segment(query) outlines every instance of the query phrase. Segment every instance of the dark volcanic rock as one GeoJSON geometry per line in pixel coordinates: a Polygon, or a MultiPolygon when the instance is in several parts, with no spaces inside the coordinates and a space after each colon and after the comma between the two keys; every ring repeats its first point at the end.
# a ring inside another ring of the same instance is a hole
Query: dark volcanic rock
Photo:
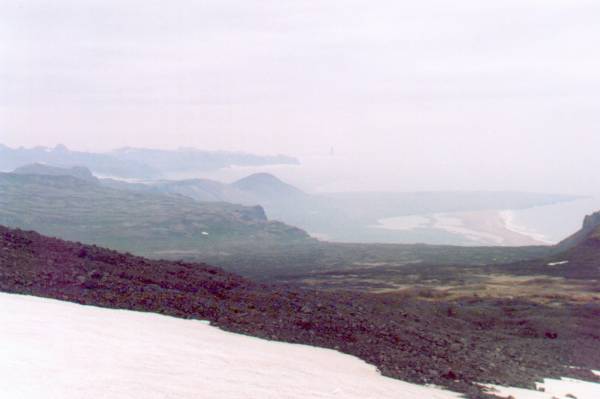
{"type": "MultiPolygon", "coordinates": [[[[473,397],[483,397],[473,382],[484,382],[531,387],[535,379],[576,373],[562,365],[600,368],[600,306],[594,305],[549,308],[541,305],[507,300],[482,300],[474,298],[453,303],[451,312],[448,303],[415,300],[405,296],[366,294],[351,292],[324,292],[291,288],[286,286],[258,284],[238,276],[204,264],[150,260],[97,247],[45,237],[35,233],[0,227],[0,291],[41,296],[100,306],[155,312],[179,317],[209,320],[224,329],[264,338],[336,349],[357,356],[378,367],[384,375],[418,383],[435,383],[468,393],[473,397]]],[[[590,372],[580,371],[582,376],[594,378],[590,372]]]]}
{"type": "Polygon", "coordinates": [[[600,212],[596,212],[585,216],[582,227],[579,231],[562,241],[556,246],[561,250],[568,250],[583,244],[590,243],[592,240],[600,248],[600,212]]]}

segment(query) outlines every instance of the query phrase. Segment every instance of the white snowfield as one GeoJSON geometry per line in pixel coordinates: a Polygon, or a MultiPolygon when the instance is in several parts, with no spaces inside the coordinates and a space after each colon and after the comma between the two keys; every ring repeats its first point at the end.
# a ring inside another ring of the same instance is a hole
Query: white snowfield
{"type": "Polygon", "coordinates": [[[126,399],[238,399],[245,398],[268,399],[306,398],[383,399],[391,398],[456,399],[462,395],[436,388],[421,386],[383,377],[373,367],[358,359],[335,351],[300,345],[286,344],[225,332],[200,321],[185,320],[148,313],[106,309],[41,298],[0,293],[0,397],[14,399],[126,399]]]}
{"type": "MultiPolygon", "coordinates": [[[[21,399],[233,399],[282,399],[333,398],[356,399],[450,399],[463,398],[459,394],[438,388],[416,385],[380,376],[374,367],[354,357],[330,350],[301,345],[280,343],[222,331],[201,321],[185,320],[149,313],[107,309],[42,298],[0,293],[0,398],[21,399]]],[[[545,380],[546,393],[498,386],[498,395],[505,398],[510,395],[517,399],[565,398],[568,392],[579,399],[600,399],[600,385],[571,380],[545,380]]]]}
{"type": "Polygon", "coordinates": [[[543,383],[537,384],[539,390],[541,387],[544,391],[536,391],[524,389],[487,385],[495,390],[494,394],[504,398],[512,396],[517,399],[570,399],[574,398],[579,399],[596,399],[600,398],[600,384],[588,382],[567,378],[560,379],[545,379],[543,383]]]}

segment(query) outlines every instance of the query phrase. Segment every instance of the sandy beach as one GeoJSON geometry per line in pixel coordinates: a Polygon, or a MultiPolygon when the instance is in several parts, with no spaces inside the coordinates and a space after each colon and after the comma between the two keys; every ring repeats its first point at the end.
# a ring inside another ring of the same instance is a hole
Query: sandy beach
{"type": "Polygon", "coordinates": [[[413,215],[379,220],[378,227],[391,230],[411,231],[417,229],[426,229],[443,231],[458,235],[464,238],[467,245],[521,246],[530,245],[548,245],[552,243],[541,234],[517,223],[514,213],[510,210],[487,210],[481,211],[437,213],[426,215],[413,215]]]}

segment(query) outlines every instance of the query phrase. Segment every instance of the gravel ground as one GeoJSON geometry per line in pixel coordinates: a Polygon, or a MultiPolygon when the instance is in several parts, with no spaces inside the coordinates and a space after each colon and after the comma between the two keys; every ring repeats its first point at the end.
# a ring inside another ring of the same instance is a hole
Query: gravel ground
{"type": "Polygon", "coordinates": [[[33,295],[107,307],[148,311],[180,317],[207,320],[226,330],[274,340],[331,348],[356,356],[378,367],[384,375],[415,383],[432,383],[466,393],[471,397],[485,397],[474,382],[533,388],[534,382],[546,377],[570,376],[600,382],[588,369],[600,369],[600,306],[594,304],[551,306],[506,299],[466,299],[458,301],[424,301],[405,296],[372,294],[342,291],[326,292],[294,288],[284,285],[258,284],[233,274],[202,264],[149,260],[96,247],[45,237],[38,234],[0,227],[0,291],[33,295]]]}

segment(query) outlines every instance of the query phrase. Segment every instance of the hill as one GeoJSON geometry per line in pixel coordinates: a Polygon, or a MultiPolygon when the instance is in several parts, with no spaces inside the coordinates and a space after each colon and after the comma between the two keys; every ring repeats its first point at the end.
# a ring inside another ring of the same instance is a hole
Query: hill
{"type": "Polygon", "coordinates": [[[272,174],[264,173],[256,173],[232,183],[233,187],[250,194],[262,202],[269,202],[294,201],[306,197],[306,194],[297,188],[284,182],[272,174]]]}
{"type": "Polygon", "coordinates": [[[557,246],[563,250],[569,250],[569,249],[584,245],[594,246],[598,244],[598,240],[600,240],[600,212],[598,212],[585,216],[581,229],[577,232],[559,243],[557,246]]]}
{"type": "MultiPolygon", "coordinates": [[[[267,280],[282,276],[330,271],[348,271],[374,264],[398,266],[419,263],[449,264],[458,262],[466,264],[506,263],[546,256],[550,249],[543,247],[504,248],[475,248],[415,245],[353,244],[318,242],[308,237],[303,231],[281,223],[267,220],[264,208],[257,206],[242,206],[215,201],[201,202],[193,201],[226,197],[233,202],[243,199],[249,204],[255,204],[253,195],[222,183],[201,179],[178,181],[159,181],[143,184],[103,178],[91,181],[85,181],[69,176],[70,169],[57,169],[56,173],[65,176],[0,174],[0,222],[10,226],[36,230],[57,237],[102,245],[151,257],[197,261],[207,261],[247,276],[267,280]]],[[[299,209],[305,202],[285,200],[286,204],[299,209]]],[[[48,168],[34,168],[34,172],[45,172],[48,168]]],[[[331,215],[331,223],[336,222],[335,215],[331,215]]]]}
{"type": "Polygon", "coordinates": [[[148,186],[157,191],[165,193],[174,193],[186,196],[202,202],[225,202],[248,205],[254,205],[261,204],[260,200],[250,193],[242,191],[231,185],[208,179],[185,179],[187,180],[163,181],[152,182],[148,186]]]}
{"type": "MultiPolygon", "coordinates": [[[[566,244],[569,246],[564,255],[554,257],[553,263],[560,263],[566,260],[570,263],[567,269],[573,269],[578,270],[581,277],[586,278],[598,278],[600,281],[600,258],[598,255],[600,252],[600,211],[586,217],[582,229],[579,233],[560,244],[561,249],[566,244]]],[[[600,282],[598,285],[600,291],[600,282]]]]}
{"type": "Polygon", "coordinates": [[[584,282],[600,294],[600,211],[585,217],[581,229],[555,246],[552,255],[538,259],[518,262],[510,265],[506,265],[503,269],[519,275],[531,275],[536,274],[552,276],[556,278],[575,280],[584,282]]]}
{"type": "Polygon", "coordinates": [[[93,175],[89,169],[85,167],[75,166],[68,168],[59,167],[37,163],[33,163],[16,168],[12,173],[16,174],[31,175],[63,176],[70,176],[87,181],[94,182],[100,181],[93,175]]]}
{"type": "Polygon", "coordinates": [[[36,233],[0,227],[0,291],[40,296],[99,306],[154,312],[178,317],[208,320],[223,329],[274,340],[306,344],[334,349],[357,356],[378,367],[384,375],[418,383],[433,383],[470,393],[470,397],[483,397],[473,382],[481,382],[532,387],[534,381],[545,377],[578,376],[594,380],[590,367],[600,368],[600,356],[597,332],[600,328],[599,307],[591,305],[581,307],[566,304],[562,307],[550,307],[521,301],[472,299],[454,302],[421,301],[405,296],[365,294],[342,291],[332,293],[256,283],[204,264],[150,260],[97,247],[45,237],[36,233]]]}
{"type": "Polygon", "coordinates": [[[46,234],[83,242],[102,245],[117,249],[155,256],[168,255],[171,251],[209,255],[247,246],[262,247],[285,245],[309,240],[309,236],[301,230],[281,223],[267,220],[264,210],[260,206],[250,207],[219,202],[201,203],[183,196],[115,189],[69,176],[27,175],[4,173],[0,175],[0,223],[10,226],[37,230],[46,234]]]}
{"type": "MultiPolygon", "coordinates": [[[[181,195],[203,202],[226,202],[245,205],[262,205],[270,218],[299,227],[322,239],[340,242],[398,243],[421,243],[455,245],[540,245],[544,243],[527,235],[516,232],[507,227],[506,222],[498,209],[519,209],[573,200],[575,197],[548,194],[538,194],[511,192],[453,192],[389,193],[348,193],[308,194],[271,174],[257,173],[230,184],[208,179],[162,180],[126,181],[109,178],[100,178],[101,184],[107,187],[156,194],[181,195]],[[418,221],[413,227],[388,228],[382,220],[393,219],[414,219],[418,221]]],[[[40,165],[35,168],[28,168],[28,173],[63,174],[77,175],[67,169],[40,165]],[[50,173],[49,168],[57,169],[50,173]]]]}

